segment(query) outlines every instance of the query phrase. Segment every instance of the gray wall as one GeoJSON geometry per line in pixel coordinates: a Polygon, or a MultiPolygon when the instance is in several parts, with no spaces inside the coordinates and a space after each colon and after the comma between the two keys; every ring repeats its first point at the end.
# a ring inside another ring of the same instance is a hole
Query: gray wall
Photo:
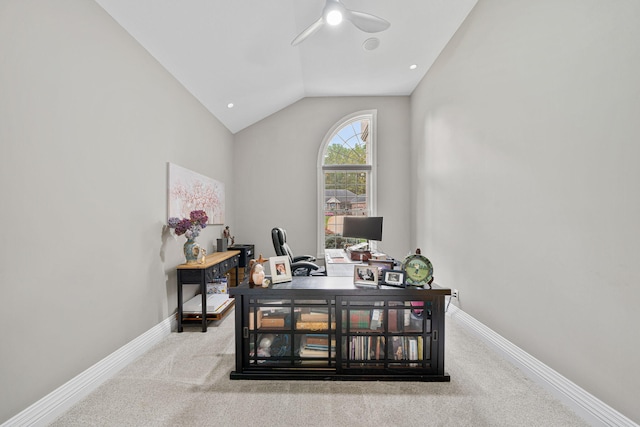
{"type": "MultiPolygon", "coordinates": [[[[184,260],[180,250],[185,238],[175,240],[162,232],[166,217],[166,162],[172,162],[224,182],[227,190],[227,215],[233,225],[232,135],[95,3],[83,0],[37,1],[0,0],[0,302],[0,424],[160,322],[176,310],[175,266],[184,260]]],[[[209,244],[220,234],[220,227],[205,228],[201,240],[209,244]]]]}
{"type": "Polygon", "coordinates": [[[238,242],[255,242],[257,254],[262,253],[266,257],[275,255],[270,235],[273,226],[281,226],[287,229],[289,243],[295,253],[316,255],[318,208],[317,191],[317,162],[319,149],[327,132],[344,117],[357,111],[377,109],[378,209],[378,214],[384,216],[383,239],[379,248],[389,254],[400,257],[410,251],[409,202],[409,172],[410,114],[408,97],[336,97],[332,98],[305,98],[235,135],[235,185],[242,192],[236,195],[237,228],[234,232],[238,242]]]}
{"type": "MultiPolygon", "coordinates": [[[[631,265],[640,248],[637,223],[640,207],[638,149],[640,101],[639,3],[635,0],[599,1],[481,1],[411,98],[309,98],[233,136],[193,98],[95,3],[79,0],[43,1],[0,0],[0,298],[5,304],[0,313],[0,423],[162,321],[175,310],[175,266],[182,261],[182,237],[175,240],[161,231],[166,219],[166,162],[173,162],[226,183],[228,222],[238,242],[254,242],[267,257],[273,254],[268,232],[275,223],[288,228],[297,252],[315,252],[316,162],[319,144],[330,126],[350,112],[378,109],[379,213],[385,216],[385,251],[398,256],[419,245],[434,263],[437,282],[460,289],[461,308],[622,412],[640,422],[640,412],[634,404],[639,392],[638,339],[638,273],[631,265]],[[288,196],[280,203],[279,191],[288,196]]],[[[206,228],[201,239],[211,245],[221,227],[206,228]]]]}
{"type": "Polygon", "coordinates": [[[640,3],[636,0],[603,0],[519,1],[481,0],[412,96],[413,198],[415,236],[433,262],[437,282],[460,290],[460,305],[468,313],[621,412],[639,422],[640,369],[639,356],[640,292],[637,258],[640,253],[640,168],[637,163],[640,156],[640,3]]]}

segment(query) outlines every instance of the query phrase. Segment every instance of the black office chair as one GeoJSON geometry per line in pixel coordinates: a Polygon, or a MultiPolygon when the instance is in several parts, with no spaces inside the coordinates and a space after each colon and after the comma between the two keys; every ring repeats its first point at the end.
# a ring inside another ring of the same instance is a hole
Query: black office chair
{"type": "Polygon", "coordinates": [[[290,260],[292,275],[302,275],[306,276],[313,275],[326,275],[326,271],[313,262],[317,259],[310,255],[293,256],[293,253],[287,243],[287,238],[286,231],[279,227],[274,227],[271,231],[274,248],[277,256],[288,256],[290,260]]]}

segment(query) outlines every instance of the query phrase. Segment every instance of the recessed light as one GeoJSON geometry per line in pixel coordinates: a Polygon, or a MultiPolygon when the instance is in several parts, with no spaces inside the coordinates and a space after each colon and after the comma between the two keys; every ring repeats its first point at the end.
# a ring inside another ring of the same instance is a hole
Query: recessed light
{"type": "Polygon", "coordinates": [[[415,70],[417,67],[417,65],[415,64],[410,65],[410,70],[415,70]]]}
{"type": "Polygon", "coordinates": [[[234,107],[234,104],[232,103],[230,103],[226,106],[230,109],[234,107]]]}

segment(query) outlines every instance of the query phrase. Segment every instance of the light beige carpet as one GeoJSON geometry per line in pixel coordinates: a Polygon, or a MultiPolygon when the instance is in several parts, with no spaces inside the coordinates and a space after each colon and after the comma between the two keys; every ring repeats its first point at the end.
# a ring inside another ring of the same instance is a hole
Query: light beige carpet
{"type": "Polygon", "coordinates": [[[211,323],[207,333],[201,333],[199,326],[187,326],[184,333],[174,333],[108,381],[58,419],[52,426],[376,426],[587,426],[585,422],[508,362],[504,360],[450,317],[446,317],[446,370],[451,376],[451,383],[308,381],[265,381],[229,380],[229,374],[234,368],[234,317],[232,313],[223,320],[211,323]]]}

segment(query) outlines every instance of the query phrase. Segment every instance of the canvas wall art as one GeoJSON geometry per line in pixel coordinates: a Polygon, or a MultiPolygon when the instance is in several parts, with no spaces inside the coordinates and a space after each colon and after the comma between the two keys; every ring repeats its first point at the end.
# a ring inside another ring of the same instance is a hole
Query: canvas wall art
{"type": "Polygon", "coordinates": [[[224,224],[225,218],[225,197],[224,184],[218,181],[172,163],[168,163],[168,217],[188,218],[191,211],[196,210],[204,210],[209,218],[208,223],[213,225],[224,224]]]}

